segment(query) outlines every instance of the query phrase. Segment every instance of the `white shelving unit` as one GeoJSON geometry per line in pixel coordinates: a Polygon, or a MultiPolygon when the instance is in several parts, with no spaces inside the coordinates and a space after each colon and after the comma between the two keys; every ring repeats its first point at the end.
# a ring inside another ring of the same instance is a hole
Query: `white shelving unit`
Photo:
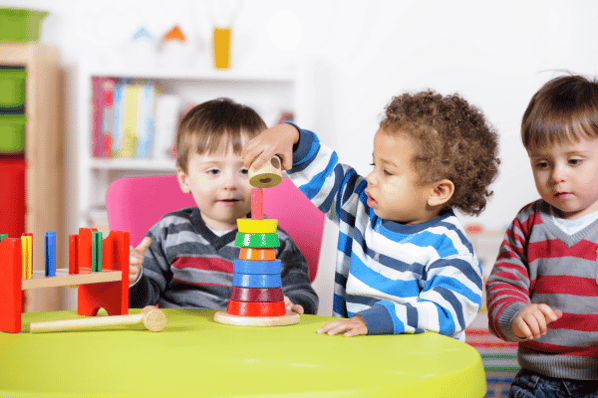
{"type": "Polygon", "coordinates": [[[72,91],[77,93],[70,110],[77,116],[73,121],[74,129],[69,140],[68,159],[67,195],[69,199],[68,206],[67,232],[74,233],[81,227],[90,227],[90,214],[101,212],[105,202],[105,194],[110,183],[121,177],[175,174],[175,162],[171,159],[97,159],[92,157],[91,139],[92,133],[91,123],[92,117],[92,78],[96,76],[129,79],[152,79],[159,85],[162,94],[177,94],[182,100],[183,104],[196,104],[219,97],[228,97],[240,103],[253,107],[262,117],[270,128],[282,111],[293,111],[296,121],[301,123],[303,91],[300,74],[293,71],[255,72],[203,70],[199,71],[184,69],[171,70],[160,68],[92,68],[83,66],[72,73],[72,91]]]}

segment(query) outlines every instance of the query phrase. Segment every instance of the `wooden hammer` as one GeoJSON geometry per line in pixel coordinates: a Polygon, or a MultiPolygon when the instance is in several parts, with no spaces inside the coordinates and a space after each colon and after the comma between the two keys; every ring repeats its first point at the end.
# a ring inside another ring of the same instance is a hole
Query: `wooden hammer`
{"type": "Polygon", "coordinates": [[[105,326],[114,326],[129,325],[141,323],[148,329],[155,332],[162,330],[165,326],[167,321],[165,313],[161,310],[154,306],[147,306],[142,309],[141,314],[112,316],[105,316],[86,318],[63,320],[54,321],[36,322],[30,324],[30,332],[58,331],[67,330],[89,328],[105,326]]]}

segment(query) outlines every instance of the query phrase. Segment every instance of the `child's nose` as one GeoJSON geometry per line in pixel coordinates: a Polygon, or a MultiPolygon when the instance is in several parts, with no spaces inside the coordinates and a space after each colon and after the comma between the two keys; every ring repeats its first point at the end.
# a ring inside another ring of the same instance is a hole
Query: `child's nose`
{"type": "Polygon", "coordinates": [[[557,166],[554,167],[552,171],[551,178],[552,183],[557,184],[564,181],[565,179],[565,173],[566,173],[563,167],[557,165],[557,166]]]}
{"type": "Polygon", "coordinates": [[[226,175],[224,180],[224,184],[223,184],[226,189],[236,189],[238,185],[239,182],[237,176],[234,175],[234,173],[231,173],[226,175]]]}
{"type": "Polygon", "coordinates": [[[370,172],[366,178],[368,185],[375,185],[375,174],[373,170],[372,172],[370,172]]]}

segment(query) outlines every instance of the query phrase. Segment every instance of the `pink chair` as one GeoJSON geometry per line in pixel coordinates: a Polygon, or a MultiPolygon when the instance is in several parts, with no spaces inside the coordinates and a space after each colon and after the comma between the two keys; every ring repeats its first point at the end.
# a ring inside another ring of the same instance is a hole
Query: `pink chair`
{"type": "MultiPolygon", "coordinates": [[[[129,231],[131,245],[137,246],[151,227],[165,214],[185,207],[196,206],[191,194],[184,194],[180,189],[176,176],[151,176],[141,177],[122,178],[111,183],[105,196],[110,230],[129,231]]],[[[289,179],[284,178],[278,186],[264,190],[263,210],[269,218],[277,219],[279,224],[293,239],[305,257],[310,270],[310,278],[313,283],[316,276],[322,239],[325,217],[299,190],[289,179]]]]}

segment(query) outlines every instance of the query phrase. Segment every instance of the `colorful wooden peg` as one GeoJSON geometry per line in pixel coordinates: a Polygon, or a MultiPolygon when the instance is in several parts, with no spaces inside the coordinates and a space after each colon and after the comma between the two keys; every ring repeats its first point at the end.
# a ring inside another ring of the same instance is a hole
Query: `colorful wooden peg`
{"type": "Polygon", "coordinates": [[[92,233],[92,272],[102,272],[102,259],[103,245],[102,232],[96,231],[92,233]]]}
{"type": "Polygon", "coordinates": [[[253,188],[251,192],[251,218],[254,220],[263,220],[263,189],[259,188],[253,188]]]}
{"type": "Polygon", "coordinates": [[[21,236],[22,250],[22,279],[31,279],[32,275],[32,267],[33,263],[32,256],[32,239],[33,237],[31,233],[26,233],[21,236]]]}
{"type": "Polygon", "coordinates": [[[47,231],[45,235],[45,277],[51,277],[56,276],[56,232],[51,231],[47,231]]]}

